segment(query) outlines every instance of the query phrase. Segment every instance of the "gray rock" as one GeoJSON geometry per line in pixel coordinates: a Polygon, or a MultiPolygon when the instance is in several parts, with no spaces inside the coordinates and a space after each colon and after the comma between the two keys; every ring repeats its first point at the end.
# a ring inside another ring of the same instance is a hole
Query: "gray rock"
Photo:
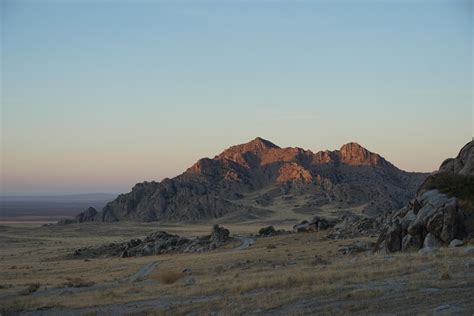
{"type": "Polygon", "coordinates": [[[340,247],[337,251],[338,253],[346,255],[349,254],[368,251],[373,248],[373,243],[371,243],[363,241],[356,241],[354,243],[340,247]]]}
{"type": "Polygon", "coordinates": [[[451,315],[455,313],[458,313],[463,312],[464,309],[460,306],[455,304],[442,304],[444,305],[437,306],[437,307],[433,309],[433,312],[437,314],[447,314],[451,315]]]}
{"type": "Polygon", "coordinates": [[[465,247],[464,252],[466,254],[473,254],[474,256],[474,247],[470,246],[472,247],[465,247]]]}
{"type": "Polygon", "coordinates": [[[408,234],[406,235],[405,235],[402,241],[402,251],[415,250],[420,249],[421,245],[421,241],[417,238],[416,237],[409,234],[408,234]]]}
{"type": "Polygon", "coordinates": [[[449,244],[449,248],[459,247],[463,245],[463,241],[462,241],[458,239],[453,239],[449,244]]]}
{"type": "Polygon", "coordinates": [[[187,277],[187,279],[186,277],[184,281],[185,285],[186,286],[191,286],[195,284],[196,282],[195,278],[193,277],[187,277]]]}
{"type": "Polygon", "coordinates": [[[438,248],[440,247],[442,243],[441,242],[434,234],[430,233],[428,233],[425,238],[423,244],[423,248],[438,248]]]}

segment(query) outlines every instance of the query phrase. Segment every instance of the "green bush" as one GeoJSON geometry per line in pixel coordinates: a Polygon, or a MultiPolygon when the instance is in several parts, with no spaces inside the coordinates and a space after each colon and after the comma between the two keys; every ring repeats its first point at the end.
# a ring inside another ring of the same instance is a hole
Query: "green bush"
{"type": "Polygon", "coordinates": [[[429,190],[436,189],[450,196],[458,198],[461,202],[462,206],[467,207],[472,210],[474,209],[474,176],[461,175],[457,174],[447,173],[439,173],[429,177],[423,187],[429,190]]]}

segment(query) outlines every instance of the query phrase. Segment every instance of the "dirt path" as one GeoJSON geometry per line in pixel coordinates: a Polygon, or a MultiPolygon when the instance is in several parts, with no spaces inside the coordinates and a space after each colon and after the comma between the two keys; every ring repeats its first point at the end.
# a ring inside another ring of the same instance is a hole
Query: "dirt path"
{"type": "Polygon", "coordinates": [[[147,264],[141,268],[134,274],[122,280],[122,282],[135,282],[145,278],[159,265],[159,261],[154,261],[147,264]]]}
{"type": "Polygon", "coordinates": [[[254,237],[242,236],[235,236],[236,239],[241,241],[242,243],[242,244],[233,250],[237,251],[244,250],[248,248],[253,245],[256,239],[254,237]]]}

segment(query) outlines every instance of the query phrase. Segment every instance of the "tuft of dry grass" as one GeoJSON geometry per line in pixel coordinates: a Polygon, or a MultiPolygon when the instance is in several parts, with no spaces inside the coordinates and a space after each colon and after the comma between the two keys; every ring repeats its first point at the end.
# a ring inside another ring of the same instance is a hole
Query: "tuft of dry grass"
{"type": "Polygon", "coordinates": [[[28,285],[27,288],[19,292],[19,296],[20,295],[24,296],[29,295],[35,292],[40,288],[40,284],[38,283],[32,283],[28,285]]]}
{"type": "Polygon", "coordinates": [[[88,287],[94,285],[94,282],[82,280],[84,279],[77,277],[74,278],[66,278],[66,282],[64,284],[65,287],[71,287],[75,288],[84,287],[88,287]]]}
{"type": "Polygon", "coordinates": [[[183,276],[183,273],[175,270],[165,270],[151,277],[153,279],[160,282],[164,284],[173,284],[183,276]]]}

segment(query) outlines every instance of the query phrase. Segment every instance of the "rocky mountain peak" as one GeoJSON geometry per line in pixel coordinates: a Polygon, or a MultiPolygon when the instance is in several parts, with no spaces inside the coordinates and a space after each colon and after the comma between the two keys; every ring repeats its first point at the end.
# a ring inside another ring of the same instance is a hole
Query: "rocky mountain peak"
{"type": "Polygon", "coordinates": [[[226,150],[225,152],[230,151],[235,152],[237,151],[243,153],[247,152],[260,153],[264,151],[266,151],[270,149],[279,149],[280,147],[269,141],[259,137],[257,137],[251,141],[247,143],[242,144],[233,146],[226,150]]]}
{"type": "Polygon", "coordinates": [[[219,155],[214,158],[217,159],[226,159],[234,161],[246,166],[250,166],[253,162],[248,160],[252,160],[252,157],[249,157],[249,153],[259,157],[263,154],[273,149],[280,149],[280,147],[265,139],[258,137],[253,140],[247,143],[242,144],[233,146],[227,149],[219,155]]]}
{"type": "Polygon", "coordinates": [[[383,161],[382,157],[369,151],[365,148],[357,143],[351,142],[342,146],[339,151],[340,158],[343,163],[350,165],[379,165],[383,161]]]}

